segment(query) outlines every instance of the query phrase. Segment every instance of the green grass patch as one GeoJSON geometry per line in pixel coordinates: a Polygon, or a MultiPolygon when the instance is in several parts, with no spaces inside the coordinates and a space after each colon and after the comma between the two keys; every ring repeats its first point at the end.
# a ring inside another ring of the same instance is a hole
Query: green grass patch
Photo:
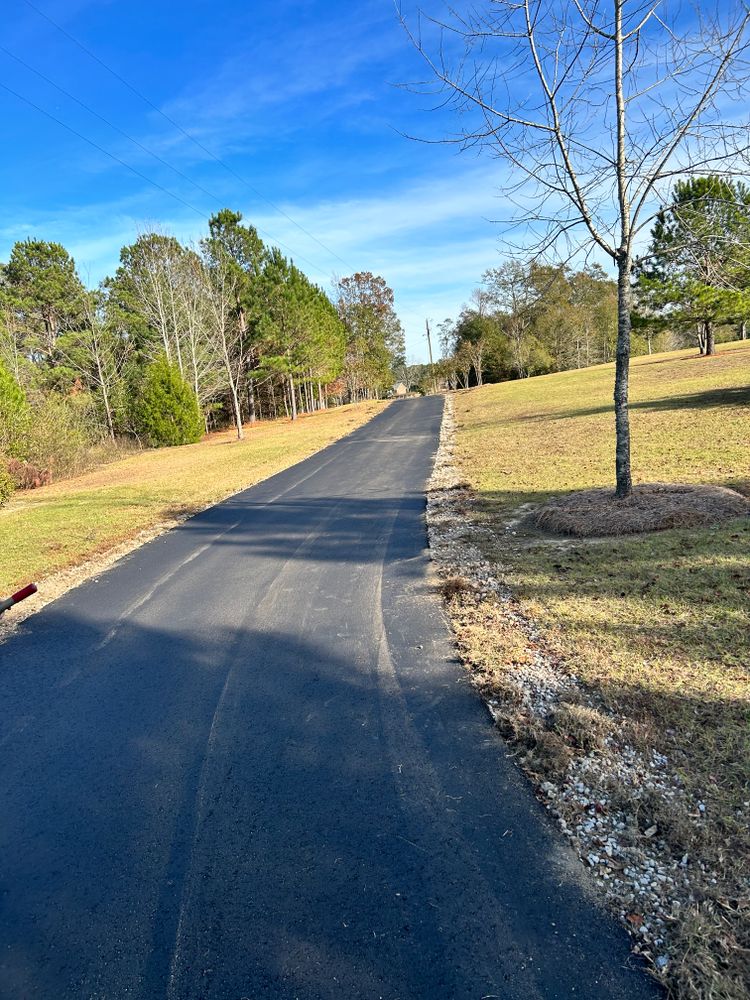
{"type": "MultiPolygon", "coordinates": [[[[603,539],[558,539],[526,527],[522,515],[550,498],[614,482],[613,366],[608,365],[471,390],[456,397],[457,453],[462,472],[479,498],[480,518],[492,528],[492,541],[484,541],[486,554],[498,565],[527,614],[542,625],[551,644],[561,651],[573,670],[609,707],[633,720],[633,732],[668,756],[706,810],[698,849],[717,881],[715,890],[739,916],[733,941],[740,940],[744,909],[736,901],[747,892],[750,844],[750,520],[744,516],[709,527],[603,539]]],[[[750,495],[750,341],[721,345],[717,357],[703,359],[690,350],[635,359],[631,368],[633,481],[721,485],[750,495]]],[[[683,994],[731,996],[747,954],[736,947],[730,956],[726,992],[683,994]]]]}
{"type": "Polygon", "coordinates": [[[278,472],[316,452],[367,421],[386,404],[376,402],[343,407],[299,418],[296,422],[282,420],[247,426],[245,440],[237,441],[232,432],[212,434],[198,444],[140,452],[70,480],[17,495],[0,513],[0,597],[9,593],[19,584],[43,578],[56,571],[72,567],[163,522],[201,509],[278,472]]]}

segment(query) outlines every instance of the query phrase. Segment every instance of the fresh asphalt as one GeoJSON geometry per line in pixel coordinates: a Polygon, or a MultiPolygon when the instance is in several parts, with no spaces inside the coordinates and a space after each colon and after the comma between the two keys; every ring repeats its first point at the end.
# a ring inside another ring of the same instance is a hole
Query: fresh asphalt
{"type": "Polygon", "coordinates": [[[655,988],[629,957],[627,937],[595,905],[577,863],[526,786],[456,659],[428,568],[423,497],[438,441],[442,398],[397,401],[349,437],[275,477],[191,519],[33,616],[0,649],[0,997],[4,1000],[294,1000],[449,1000],[654,997],[655,988]]]}

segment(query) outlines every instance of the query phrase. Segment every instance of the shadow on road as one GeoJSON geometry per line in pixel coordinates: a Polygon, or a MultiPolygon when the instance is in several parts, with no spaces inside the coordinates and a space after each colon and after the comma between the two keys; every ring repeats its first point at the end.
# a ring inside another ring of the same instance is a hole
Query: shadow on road
{"type": "Polygon", "coordinates": [[[473,695],[459,685],[453,665],[396,679],[379,656],[367,651],[350,659],[337,657],[321,639],[241,628],[222,631],[167,622],[157,630],[129,621],[118,640],[97,653],[107,631],[53,609],[34,620],[34,641],[20,633],[3,647],[0,692],[4,707],[0,777],[5,799],[0,834],[0,996],[4,998],[92,997],[257,998],[467,998],[493,994],[515,999],[575,994],[599,1000],[605,975],[608,996],[649,997],[647,982],[621,966],[628,951],[623,937],[591,904],[567,853],[550,834],[535,804],[503,761],[502,749],[473,695]]]}

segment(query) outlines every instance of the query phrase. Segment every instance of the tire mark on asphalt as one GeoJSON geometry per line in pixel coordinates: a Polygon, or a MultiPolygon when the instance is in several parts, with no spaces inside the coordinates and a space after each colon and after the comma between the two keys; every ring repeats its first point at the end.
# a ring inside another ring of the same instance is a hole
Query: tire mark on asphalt
{"type": "MultiPolygon", "coordinates": [[[[213,750],[221,723],[222,711],[232,684],[238,671],[238,658],[235,654],[247,634],[247,624],[253,616],[261,620],[263,611],[277,602],[287,569],[327,531],[346,501],[342,501],[327,510],[316,528],[306,535],[284,561],[267,587],[262,600],[247,611],[225,656],[227,675],[213,715],[194,792],[185,798],[189,801],[190,829],[179,839],[180,846],[173,842],[172,856],[181,856],[186,859],[180,873],[167,881],[180,884],[180,897],[177,903],[175,890],[170,891],[166,906],[160,905],[154,920],[154,926],[170,928],[159,948],[155,948],[149,958],[146,982],[169,1000],[182,1000],[178,983],[182,936],[187,912],[192,904],[192,871],[195,865],[195,857],[212,785],[213,750]],[[163,910],[176,908],[177,912],[170,915],[163,910]]],[[[290,491],[286,490],[278,498],[290,491]]]]}
{"type": "MultiPolygon", "coordinates": [[[[506,962],[514,967],[515,977],[513,984],[508,982],[487,984],[502,990],[503,1000],[543,1000],[527,962],[528,957],[515,942],[513,928],[503,916],[503,905],[490,890],[470,846],[466,844],[459,827],[445,807],[446,793],[422,739],[415,729],[391,654],[382,601],[385,554],[402,505],[393,517],[383,540],[378,569],[372,592],[371,603],[376,610],[377,674],[381,724],[384,737],[384,749],[389,759],[390,768],[409,836],[399,838],[423,854],[430,862],[424,866],[426,884],[449,886],[449,878],[443,880],[434,869],[441,859],[419,843],[419,834],[411,832],[428,827],[433,845],[436,840],[453,846],[453,857],[458,854],[466,879],[472,886],[471,893],[478,906],[496,926],[498,951],[506,952],[506,962]]],[[[443,931],[446,950],[456,947],[443,931]]],[[[452,965],[460,966],[460,955],[452,965]]],[[[464,935],[464,946],[470,935],[464,935]]]]}

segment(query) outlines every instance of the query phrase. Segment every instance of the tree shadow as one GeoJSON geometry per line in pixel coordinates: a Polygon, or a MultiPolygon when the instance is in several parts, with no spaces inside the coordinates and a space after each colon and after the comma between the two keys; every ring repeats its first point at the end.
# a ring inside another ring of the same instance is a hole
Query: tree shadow
{"type": "Polygon", "coordinates": [[[454,998],[462,1000],[494,992],[510,999],[571,993],[598,1000],[604,980],[612,997],[656,996],[656,990],[628,964],[625,936],[592,906],[578,869],[505,757],[502,744],[454,661],[412,651],[383,660],[383,650],[350,643],[346,657],[326,635],[255,626],[216,627],[202,608],[191,617],[148,626],[132,615],[112,639],[115,620],[74,614],[64,600],[42,611],[1,648],[0,695],[4,704],[0,765],[4,802],[0,839],[2,998],[103,996],[209,998],[454,998]]]}
{"type": "Polygon", "coordinates": [[[256,499],[251,490],[191,516],[169,534],[179,537],[182,545],[205,541],[225,550],[225,555],[244,559],[262,559],[369,564],[379,558],[373,540],[382,534],[384,523],[407,520],[415,529],[414,538],[404,540],[410,551],[420,551],[425,546],[424,534],[425,494],[421,491],[406,491],[399,495],[375,495],[371,498],[342,495],[320,496],[300,496],[272,500],[256,499]]]}
{"type": "MultiPolygon", "coordinates": [[[[740,807],[750,781],[750,759],[746,733],[750,732],[750,705],[746,697],[750,651],[747,624],[750,578],[746,557],[750,544],[750,517],[740,517],[700,529],[674,529],[640,535],[587,539],[546,535],[513,523],[513,535],[498,509],[509,499],[498,492],[484,509],[484,529],[496,526],[495,535],[482,543],[488,558],[507,569],[522,597],[545,620],[554,622],[582,662],[589,658],[587,673],[608,705],[648,723],[677,752],[691,755],[690,773],[698,783],[718,774],[717,795],[728,793],[740,807]]],[[[528,496],[528,507],[546,498],[537,494],[528,496]]]]}
{"type": "MultiPolygon", "coordinates": [[[[740,386],[715,389],[642,401],[632,399],[628,408],[633,411],[656,412],[666,411],[711,409],[717,407],[750,407],[750,386],[740,386]]],[[[547,409],[538,413],[524,413],[514,417],[503,416],[503,422],[514,424],[526,424],[530,422],[545,422],[557,420],[574,419],[613,413],[613,404],[608,403],[599,406],[566,408],[552,411],[547,409]]],[[[472,423],[472,430],[496,427],[497,420],[488,419],[487,421],[472,423]]]]}

